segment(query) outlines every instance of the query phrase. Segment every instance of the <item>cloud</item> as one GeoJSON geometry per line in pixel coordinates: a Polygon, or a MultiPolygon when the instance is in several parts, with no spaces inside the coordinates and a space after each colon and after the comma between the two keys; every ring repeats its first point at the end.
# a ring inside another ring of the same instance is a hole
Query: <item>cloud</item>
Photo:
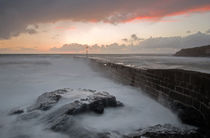
{"type": "Polygon", "coordinates": [[[136,37],[138,36],[136,34],[132,34],[131,37],[131,41],[136,41],[143,40],[143,38],[136,37]]]}
{"type": "Polygon", "coordinates": [[[80,53],[84,52],[85,48],[89,45],[85,45],[74,43],[70,43],[72,44],[66,44],[61,47],[62,48],[57,48],[55,47],[50,49],[50,51],[55,52],[65,52],[76,53],[80,53]]]}
{"type": "Polygon", "coordinates": [[[52,22],[66,19],[74,21],[87,22],[87,21],[96,22],[100,22],[115,23],[126,22],[134,20],[143,20],[141,19],[153,20],[155,21],[163,17],[167,16],[171,16],[189,13],[196,12],[204,12],[210,10],[210,0],[146,0],[0,0],[0,39],[7,39],[13,36],[16,36],[21,33],[24,32],[28,25],[41,23],[52,22]]]}
{"type": "Polygon", "coordinates": [[[188,34],[192,32],[189,30],[185,32],[188,33],[188,34]]]}
{"type": "Polygon", "coordinates": [[[125,38],[121,40],[128,45],[135,45],[139,43],[141,41],[145,39],[139,37],[135,34],[133,34],[129,37],[131,38],[125,38]]]}
{"type": "Polygon", "coordinates": [[[76,43],[72,43],[70,44],[64,44],[62,47],[58,48],[55,47],[50,49],[49,52],[64,53],[85,53],[86,47],[88,47],[88,51],[91,53],[120,53],[124,52],[125,53],[127,49],[127,46],[123,45],[119,45],[118,43],[114,43],[107,45],[103,45],[99,46],[98,44],[92,45],[84,45],[76,43]]]}
{"type": "MultiPolygon", "coordinates": [[[[113,54],[128,53],[173,53],[180,49],[185,48],[189,48],[198,46],[209,45],[210,43],[210,34],[200,33],[202,32],[197,32],[197,33],[183,37],[179,36],[171,37],[159,37],[144,39],[146,40],[138,39],[137,45],[132,45],[113,43],[114,44],[104,45],[100,46],[96,44],[95,45],[83,45],[74,43],[70,44],[66,44],[59,48],[54,48],[50,49],[50,52],[56,52],[60,53],[64,52],[77,53],[85,53],[85,48],[88,46],[89,48],[89,53],[113,54]]],[[[127,39],[128,38],[122,39],[126,42],[130,40],[131,38],[135,40],[138,38],[134,33],[131,37],[127,39]]]]}
{"type": "Polygon", "coordinates": [[[34,29],[26,29],[25,32],[29,34],[36,34],[38,32],[34,29]]]}
{"type": "Polygon", "coordinates": [[[146,39],[140,43],[135,48],[135,50],[142,49],[151,49],[151,51],[157,49],[161,49],[161,51],[165,53],[165,52],[169,51],[168,52],[172,51],[171,52],[184,48],[189,48],[198,46],[209,45],[210,43],[210,35],[204,33],[198,32],[194,34],[193,34],[183,37],[179,36],[171,37],[162,37],[150,38],[146,39]]]}
{"type": "Polygon", "coordinates": [[[127,43],[129,40],[127,38],[123,38],[125,39],[122,39],[122,41],[127,43]]]}

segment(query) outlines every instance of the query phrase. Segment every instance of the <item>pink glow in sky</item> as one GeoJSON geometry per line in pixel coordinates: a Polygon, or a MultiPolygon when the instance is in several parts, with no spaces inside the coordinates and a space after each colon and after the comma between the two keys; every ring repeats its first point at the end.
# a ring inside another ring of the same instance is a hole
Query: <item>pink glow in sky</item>
{"type": "MultiPolygon", "coordinates": [[[[185,45],[193,46],[199,44],[208,44],[209,31],[210,27],[210,0],[150,0],[99,0],[76,0],[53,0],[49,1],[45,0],[21,0],[17,1],[7,0],[0,0],[0,53],[43,53],[56,52],[51,50],[54,48],[61,48],[65,44],[69,45],[76,44],[93,46],[95,45],[99,46],[92,51],[103,53],[110,53],[111,48],[117,49],[121,46],[126,46],[123,51],[112,50],[117,53],[128,53],[133,51],[126,47],[133,46],[139,46],[148,41],[154,41],[149,38],[158,38],[163,37],[169,39],[176,37],[184,39],[192,35],[196,35],[195,39],[202,40],[202,43],[197,43],[187,44],[185,45]],[[134,42],[129,41],[126,42],[121,39],[128,40],[133,33],[140,39],[134,42]],[[103,47],[103,46],[108,48],[96,49],[99,47],[103,47]]],[[[169,42],[167,49],[165,47],[165,52],[171,52],[179,48],[170,47],[171,44],[169,42]]],[[[138,52],[143,53],[148,52],[148,49],[155,51],[150,48],[144,48],[138,52]]],[[[62,52],[69,53],[75,53],[70,49],[62,52]]],[[[147,46],[151,48],[156,46],[147,46]]],[[[160,46],[159,49],[164,48],[160,46]]],[[[150,42],[150,44],[156,44],[150,42]]]]}

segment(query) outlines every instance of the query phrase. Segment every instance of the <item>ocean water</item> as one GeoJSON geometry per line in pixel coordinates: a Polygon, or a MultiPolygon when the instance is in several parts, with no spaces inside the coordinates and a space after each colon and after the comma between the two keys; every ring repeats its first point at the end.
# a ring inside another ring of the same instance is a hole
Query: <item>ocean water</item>
{"type": "MultiPolygon", "coordinates": [[[[59,137],[63,138],[67,137],[66,135],[44,130],[43,126],[30,121],[28,122],[24,122],[14,123],[16,117],[8,116],[8,112],[15,107],[27,106],[33,103],[40,94],[62,88],[68,88],[79,89],[77,88],[91,89],[99,91],[106,91],[116,96],[117,100],[123,102],[125,106],[121,108],[110,108],[106,109],[103,115],[97,115],[93,113],[83,114],[77,117],[81,125],[87,129],[100,132],[107,131],[117,131],[125,133],[138,129],[158,124],[164,124],[168,123],[180,127],[186,126],[180,122],[175,113],[161,105],[143,93],[141,89],[137,89],[130,86],[126,86],[113,81],[107,77],[104,77],[103,72],[95,72],[92,68],[88,60],[80,58],[76,55],[1,55],[0,58],[0,138],[11,138],[27,136],[31,138],[36,138],[43,137],[48,138],[59,137]]],[[[127,57],[119,56],[108,58],[114,62],[119,62],[123,61],[126,65],[131,60],[127,57]]],[[[143,62],[139,56],[134,63],[143,62]]],[[[110,56],[100,57],[105,59],[110,56]]],[[[154,60],[158,58],[150,57],[154,60]]],[[[159,58],[164,60],[164,56],[159,58]]]]}

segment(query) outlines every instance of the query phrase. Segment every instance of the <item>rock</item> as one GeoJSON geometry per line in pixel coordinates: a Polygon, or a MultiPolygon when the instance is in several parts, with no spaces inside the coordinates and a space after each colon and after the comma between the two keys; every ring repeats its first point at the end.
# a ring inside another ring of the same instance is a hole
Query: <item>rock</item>
{"type": "Polygon", "coordinates": [[[106,92],[91,92],[84,98],[78,99],[67,104],[65,104],[54,111],[41,118],[41,120],[43,120],[48,123],[48,128],[58,131],[65,131],[65,128],[67,127],[61,127],[64,126],[68,126],[68,122],[67,120],[73,116],[79,114],[86,112],[90,112],[92,111],[99,114],[102,114],[104,110],[104,108],[109,107],[115,107],[122,106],[122,104],[118,104],[118,103],[115,97],[106,92]],[[64,128],[63,130],[61,129],[64,128]]]}
{"type": "Polygon", "coordinates": [[[54,120],[47,125],[49,125],[48,128],[50,128],[52,130],[57,132],[62,131],[64,132],[68,130],[69,126],[67,125],[73,125],[69,122],[71,121],[71,116],[65,115],[61,115],[63,116],[59,116],[56,120],[54,120]]]}
{"type": "Polygon", "coordinates": [[[38,97],[38,98],[35,104],[29,107],[28,109],[29,111],[36,110],[36,109],[43,110],[43,111],[48,110],[56,104],[60,99],[62,94],[66,94],[64,93],[68,92],[68,89],[58,89],[58,90],[51,92],[47,92],[38,97]]]}
{"type": "Polygon", "coordinates": [[[18,116],[17,120],[24,120],[25,121],[37,118],[38,117],[42,114],[41,113],[40,111],[34,111],[30,112],[27,113],[23,114],[22,114],[19,116],[18,116]]]}
{"type": "Polygon", "coordinates": [[[118,107],[123,106],[125,105],[121,102],[119,101],[118,101],[117,102],[117,106],[120,106],[118,107]]]}
{"type": "Polygon", "coordinates": [[[104,105],[102,101],[97,101],[99,102],[94,102],[92,105],[91,107],[90,105],[91,109],[92,110],[96,113],[101,114],[104,112],[104,105]]]}
{"type": "MultiPolygon", "coordinates": [[[[19,115],[18,114],[17,120],[20,121],[25,121],[37,118],[38,121],[44,123],[45,129],[50,129],[57,132],[61,132],[73,135],[73,133],[75,133],[74,135],[80,137],[89,135],[89,138],[90,137],[97,137],[98,133],[94,133],[90,135],[89,134],[90,132],[81,126],[77,126],[84,132],[82,134],[78,134],[72,131],[75,131],[75,126],[79,125],[74,121],[74,116],[87,112],[94,112],[98,114],[102,114],[103,113],[105,108],[110,107],[116,107],[124,105],[121,102],[117,101],[115,96],[111,95],[107,92],[98,92],[94,90],[84,89],[80,89],[76,90],[70,89],[66,88],[68,89],[60,89],[55,91],[49,92],[43,93],[45,94],[40,95],[34,104],[28,107],[26,112],[19,115]]],[[[13,113],[13,114],[17,112],[18,112],[18,110],[14,112],[13,113]]]]}
{"type": "Polygon", "coordinates": [[[145,137],[152,138],[203,138],[203,136],[201,134],[197,133],[196,129],[189,129],[185,128],[185,129],[178,128],[169,124],[161,125],[160,124],[146,128],[137,130],[137,131],[131,134],[124,136],[126,138],[141,138],[145,137]]]}
{"type": "Polygon", "coordinates": [[[107,132],[97,133],[97,136],[95,137],[100,138],[122,138],[123,137],[119,132],[115,131],[110,131],[112,132],[107,132]]]}
{"type": "Polygon", "coordinates": [[[207,125],[207,122],[206,122],[204,117],[200,112],[195,109],[191,107],[186,106],[181,103],[177,102],[173,102],[171,105],[171,108],[176,111],[177,111],[177,114],[181,121],[186,124],[191,125],[198,127],[204,127],[204,129],[207,125]]]}
{"type": "Polygon", "coordinates": [[[12,109],[9,113],[9,115],[15,115],[24,113],[24,109],[14,108],[16,109],[12,109]]]}

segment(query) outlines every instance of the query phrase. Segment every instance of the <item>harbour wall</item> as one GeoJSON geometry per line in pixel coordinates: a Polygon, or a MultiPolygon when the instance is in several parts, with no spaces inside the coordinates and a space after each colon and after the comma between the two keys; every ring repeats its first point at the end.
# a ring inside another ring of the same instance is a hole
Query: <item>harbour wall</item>
{"type": "Polygon", "coordinates": [[[124,84],[129,85],[140,88],[149,95],[160,103],[174,110],[178,115],[183,122],[188,124],[206,128],[207,125],[209,129],[210,111],[210,74],[180,69],[148,69],[136,68],[119,64],[116,64],[108,62],[102,62],[95,59],[94,61],[100,69],[105,71],[107,73],[114,79],[124,84]]]}

